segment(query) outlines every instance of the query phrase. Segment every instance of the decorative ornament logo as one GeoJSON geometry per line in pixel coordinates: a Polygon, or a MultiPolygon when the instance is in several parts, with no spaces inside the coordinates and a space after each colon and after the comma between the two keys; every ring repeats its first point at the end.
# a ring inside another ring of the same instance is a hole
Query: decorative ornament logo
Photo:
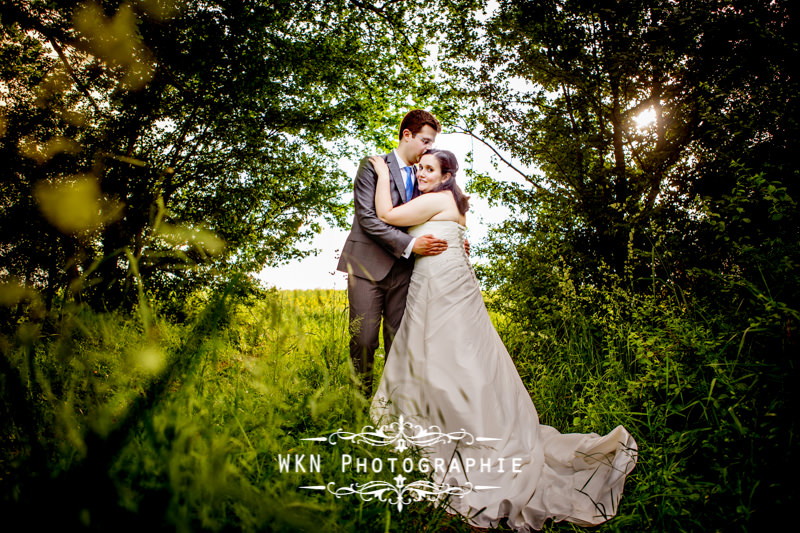
{"type": "MultiPolygon", "coordinates": [[[[365,426],[360,433],[346,432],[340,429],[326,437],[316,437],[301,439],[309,441],[326,442],[335,445],[339,439],[356,443],[364,443],[373,446],[393,446],[400,453],[412,447],[426,447],[441,443],[462,442],[467,445],[477,442],[497,441],[501,439],[485,437],[475,437],[465,430],[449,433],[443,433],[438,425],[426,427],[406,421],[401,414],[398,421],[378,427],[365,426]]],[[[459,486],[454,486],[423,480],[419,480],[406,484],[406,477],[399,473],[391,483],[384,481],[371,481],[363,484],[353,483],[348,486],[339,487],[333,482],[323,485],[300,486],[300,488],[310,490],[326,490],[338,498],[353,494],[358,495],[364,502],[376,499],[383,502],[387,501],[401,511],[405,505],[422,500],[435,501],[445,495],[462,497],[474,490],[484,490],[500,488],[496,486],[474,485],[469,482],[459,486]]]]}
{"type": "Polygon", "coordinates": [[[360,433],[346,432],[340,429],[326,437],[316,437],[301,439],[311,441],[327,441],[331,444],[336,444],[337,439],[347,440],[356,443],[365,443],[375,446],[387,446],[393,444],[399,453],[413,445],[419,447],[431,446],[443,442],[464,441],[465,445],[477,442],[501,440],[496,438],[476,437],[464,430],[450,433],[443,433],[440,427],[435,425],[426,428],[421,425],[405,421],[404,416],[400,415],[398,421],[382,426],[376,430],[373,426],[365,426],[360,433]],[[408,429],[414,429],[415,433],[409,434],[408,429]]]}
{"type": "MultiPolygon", "coordinates": [[[[354,483],[349,486],[334,488],[335,483],[331,482],[322,486],[302,486],[303,489],[327,490],[338,498],[347,495],[356,494],[364,501],[369,501],[375,498],[381,501],[386,501],[397,506],[398,511],[402,511],[403,507],[415,501],[429,500],[434,501],[446,494],[462,497],[473,490],[472,484],[468,483],[464,486],[453,486],[431,482],[426,480],[418,480],[404,486],[405,476],[399,475],[394,478],[395,485],[384,481],[371,481],[361,485],[354,483]]],[[[487,486],[476,486],[475,489],[491,489],[499,487],[487,486]]]]}

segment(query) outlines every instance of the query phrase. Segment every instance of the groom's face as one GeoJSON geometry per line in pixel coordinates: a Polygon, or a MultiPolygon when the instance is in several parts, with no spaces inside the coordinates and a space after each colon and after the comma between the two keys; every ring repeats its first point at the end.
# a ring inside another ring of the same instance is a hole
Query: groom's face
{"type": "Polygon", "coordinates": [[[416,134],[411,134],[409,130],[404,130],[404,138],[408,143],[408,155],[410,160],[409,163],[418,163],[421,157],[428,149],[433,147],[437,133],[435,129],[428,125],[424,125],[420,131],[416,134]]]}

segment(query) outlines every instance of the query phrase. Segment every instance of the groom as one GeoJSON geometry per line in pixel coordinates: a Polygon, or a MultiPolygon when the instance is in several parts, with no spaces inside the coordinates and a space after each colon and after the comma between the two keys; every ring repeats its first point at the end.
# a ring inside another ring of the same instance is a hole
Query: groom
{"type": "MultiPolygon", "coordinates": [[[[365,397],[371,396],[374,353],[379,344],[378,335],[382,317],[385,354],[388,356],[394,335],[399,327],[405,310],[406,297],[414,262],[413,255],[438,255],[446,249],[448,243],[429,234],[413,238],[405,232],[406,228],[398,228],[382,222],[376,214],[374,200],[377,176],[367,157],[360,161],[354,184],[355,214],[351,230],[342,251],[337,270],[348,273],[348,286],[350,338],[350,354],[365,397]]],[[[426,150],[432,146],[441,128],[439,121],[429,112],[417,109],[408,113],[399,126],[399,147],[383,157],[389,166],[391,177],[391,199],[395,206],[406,202],[419,195],[416,179],[416,165],[426,150]]]]}

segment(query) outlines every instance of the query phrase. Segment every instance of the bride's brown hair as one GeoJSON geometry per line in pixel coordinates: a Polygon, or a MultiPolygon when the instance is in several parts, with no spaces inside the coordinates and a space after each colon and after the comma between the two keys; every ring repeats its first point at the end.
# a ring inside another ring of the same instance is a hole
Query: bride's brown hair
{"type": "Polygon", "coordinates": [[[451,175],[449,179],[440,183],[440,184],[429,192],[439,192],[444,190],[448,190],[452,192],[458,209],[461,214],[465,214],[469,209],[469,196],[466,196],[456,182],[456,174],[459,168],[457,160],[454,154],[448,150],[430,149],[423,155],[432,155],[436,157],[440,165],[441,173],[443,177],[448,173],[451,175]]]}

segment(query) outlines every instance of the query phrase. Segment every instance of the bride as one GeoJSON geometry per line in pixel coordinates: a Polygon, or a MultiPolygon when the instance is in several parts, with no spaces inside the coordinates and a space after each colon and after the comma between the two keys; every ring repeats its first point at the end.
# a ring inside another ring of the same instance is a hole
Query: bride
{"type": "Polygon", "coordinates": [[[390,199],[389,170],[381,157],[370,158],[378,176],[375,198],[376,213],[383,221],[396,226],[412,226],[408,233],[415,236],[431,233],[448,241],[448,249],[440,255],[417,257],[411,279],[404,316],[387,358],[381,379],[371,405],[371,418],[381,425],[402,417],[427,429],[438,425],[438,431],[471,436],[449,442],[440,442],[424,449],[431,463],[442,467],[433,470],[435,483],[468,488],[463,496],[449,498],[447,512],[463,514],[477,527],[496,527],[503,517],[514,530],[540,529],[546,519],[565,520],[588,526],[602,523],[616,514],[626,476],[636,464],[637,446],[630,434],[620,425],[607,435],[587,434],[562,434],[552,427],[540,424],[535,407],[484,306],[480,288],[463,246],[468,200],[455,182],[458,164],[453,153],[443,150],[432,150],[422,156],[417,177],[421,196],[394,208],[390,199]]]}

